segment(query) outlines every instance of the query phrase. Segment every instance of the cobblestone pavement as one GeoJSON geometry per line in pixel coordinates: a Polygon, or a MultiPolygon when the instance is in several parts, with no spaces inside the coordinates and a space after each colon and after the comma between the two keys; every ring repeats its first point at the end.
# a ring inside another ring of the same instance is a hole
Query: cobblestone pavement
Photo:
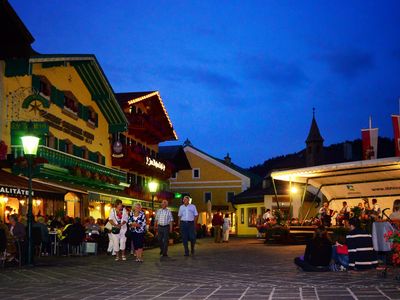
{"type": "Polygon", "coordinates": [[[296,269],[293,263],[293,258],[303,253],[304,246],[277,246],[265,245],[260,241],[253,239],[233,239],[227,244],[215,244],[209,239],[203,239],[198,241],[196,256],[184,257],[181,244],[170,247],[170,258],[160,258],[158,249],[145,250],[145,263],[136,263],[131,256],[127,261],[115,261],[108,256],[70,257],[49,257],[41,258],[36,267],[19,269],[7,268],[0,271],[0,299],[368,299],[400,299],[400,282],[394,280],[394,275],[390,272],[387,279],[378,278],[376,271],[353,273],[347,272],[305,273],[296,269]]]}

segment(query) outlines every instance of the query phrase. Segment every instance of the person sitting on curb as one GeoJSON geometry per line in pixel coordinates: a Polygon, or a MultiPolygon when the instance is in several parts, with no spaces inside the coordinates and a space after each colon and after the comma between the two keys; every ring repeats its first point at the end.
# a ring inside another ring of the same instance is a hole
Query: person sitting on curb
{"type": "Polygon", "coordinates": [[[321,272],[330,271],[329,265],[331,260],[332,248],[331,241],[328,239],[327,232],[323,226],[320,226],[315,230],[313,239],[308,242],[306,246],[304,257],[296,257],[293,262],[300,268],[304,271],[313,272],[321,272]]]}

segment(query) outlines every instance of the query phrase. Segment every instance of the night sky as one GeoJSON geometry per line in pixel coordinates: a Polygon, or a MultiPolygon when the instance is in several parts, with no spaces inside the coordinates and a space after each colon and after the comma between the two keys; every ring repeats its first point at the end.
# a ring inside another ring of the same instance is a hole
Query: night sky
{"type": "Polygon", "coordinates": [[[372,115],[374,127],[379,127],[380,136],[393,137],[390,115],[399,112],[400,82],[400,1],[172,1],[46,0],[9,0],[11,4],[35,38],[33,49],[44,54],[95,54],[116,92],[159,90],[179,137],[178,144],[189,138],[193,145],[221,159],[229,152],[233,162],[245,168],[260,163],[269,158],[303,149],[312,118],[312,108],[316,107],[316,120],[327,145],[361,137],[360,129],[368,126],[368,116],[372,115]]]}

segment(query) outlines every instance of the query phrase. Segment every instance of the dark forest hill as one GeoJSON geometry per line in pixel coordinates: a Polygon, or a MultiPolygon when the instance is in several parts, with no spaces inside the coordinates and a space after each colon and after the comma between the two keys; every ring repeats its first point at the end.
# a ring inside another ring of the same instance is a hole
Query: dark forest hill
{"type": "MultiPolygon", "coordinates": [[[[341,143],[333,144],[324,148],[324,164],[329,164],[338,163],[361,160],[362,158],[362,142],[360,138],[352,141],[346,141],[341,143]]],[[[265,176],[274,170],[306,167],[305,149],[295,153],[280,156],[269,159],[265,161],[261,164],[250,167],[248,170],[258,175],[263,177],[265,176]]],[[[379,137],[378,142],[378,158],[393,157],[395,154],[394,139],[383,137],[379,137]]]]}

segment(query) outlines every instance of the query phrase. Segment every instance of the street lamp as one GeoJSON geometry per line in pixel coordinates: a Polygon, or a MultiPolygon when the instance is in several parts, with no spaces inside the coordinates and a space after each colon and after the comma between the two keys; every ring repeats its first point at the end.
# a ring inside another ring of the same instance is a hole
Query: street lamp
{"type": "Polygon", "coordinates": [[[148,187],[150,192],[152,196],[152,211],[154,211],[154,198],[156,191],[157,193],[158,187],[159,185],[157,181],[152,180],[148,183],[148,187]]]}
{"type": "Polygon", "coordinates": [[[33,219],[32,204],[33,206],[32,195],[32,158],[36,155],[38,147],[39,142],[39,138],[30,134],[21,137],[25,157],[27,158],[28,164],[28,176],[29,180],[28,191],[28,218],[27,222],[28,226],[28,250],[27,265],[33,265],[33,238],[32,233],[33,219]]]}

